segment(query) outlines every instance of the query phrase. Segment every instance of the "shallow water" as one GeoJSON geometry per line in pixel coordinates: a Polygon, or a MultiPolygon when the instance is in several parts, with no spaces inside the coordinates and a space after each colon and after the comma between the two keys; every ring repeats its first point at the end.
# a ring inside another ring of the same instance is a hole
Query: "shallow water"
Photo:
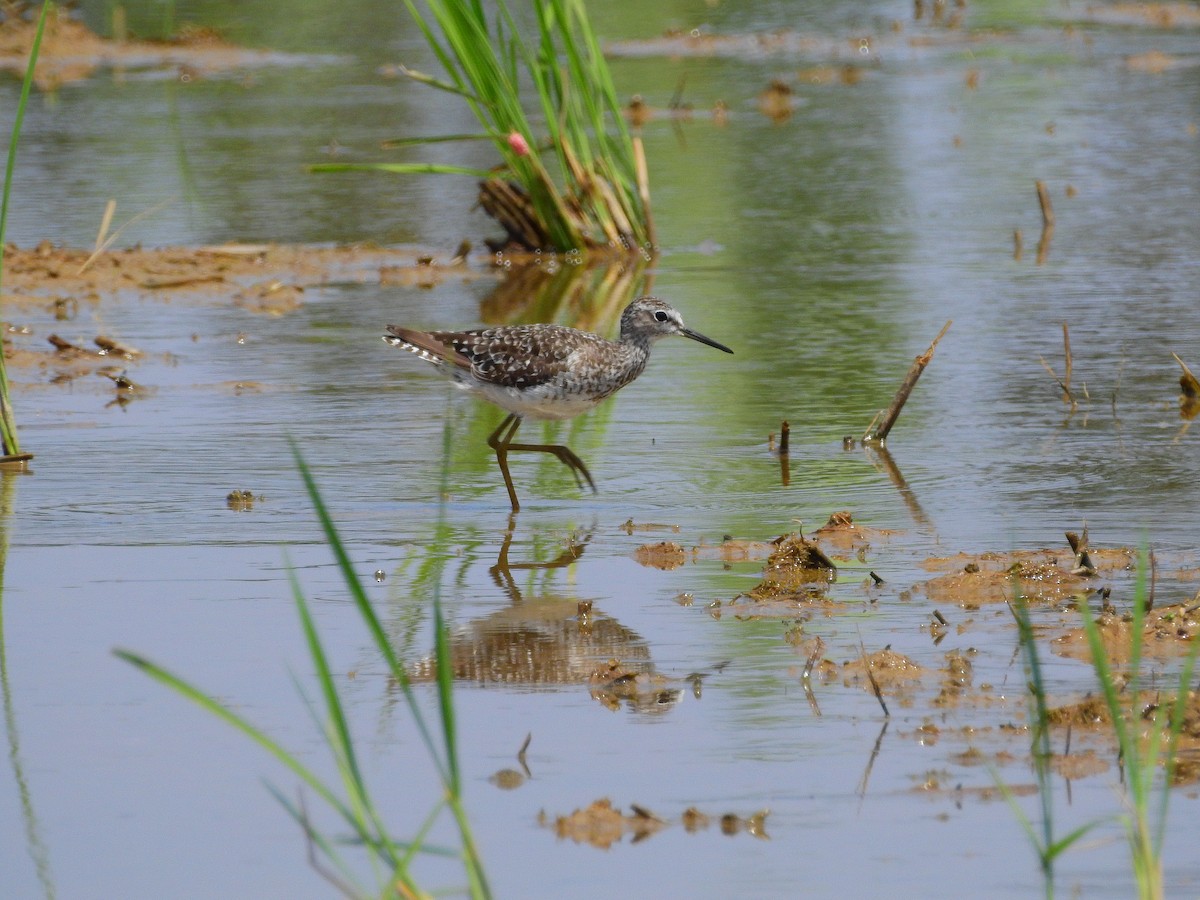
{"type": "MultiPolygon", "coordinates": [[[[842,565],[835,612],[815,611],[804,625],[837,664],[887,645],[934,669],[950,650],[973,648],[974,681],[1009,699],[1025,689],[1006,609],[942,609],[954,628],[935,646],[927,629],[933,605],[900,593],[925,578],[923,556],[1063,545],[1062,532],[1088,526],[1094,547],[1150,543],[1166,565],[1195,565],[1197,435],[1183,430],[1172,350],[1197,367],[1197,59],[1194,32],[1082,26],[1069,33],[1043,13],[974,39],[911,22],[911,4],[759,4],[710,11],[715,34],[790,28],[832,39],[879,36],[859,83],[812,84],[799,73],[832,60],[800,54],[669,56],[619,46],[612,65],[621,88],[663,108],[684,74],[692,121],[656,117],[644,127],[662,252],[646,273],[693,327],[733,347],[733,358],[681,340],[660,344],[645,376],[591,416],[550,429],[587,459],[600,493],[582,495],[556,461],[517,459],[513,470],[525,507],[515,523],[510,561],[544,563],[585,544],[573,565],[514,570],[511,585],[490,574],[509,524],[505,491],[482,439],[500,418],[378,340],[385,322],[444,328],[494,319],[498,278],[446,279],[432,289],[346,281],[306,290],[302,307],[278,318],[249,313],[220,296],[198,301],[135,295],[91,305],[66,324],[33,307],[6,309],[6,320],[81,341],[107,332],[147,352],[129,372],[149,392],[123,407],[101,377],[52,386],[35,371],[14,371],[17,409],[34,474],[5,479],[4,725],[10,766],[0,824],[10,896],[329,896],[330,888],[306,864],[302,837],[260,782],[294,793],[295,783],[257,748],[110,656],[116,646],[142,651],[235,706],[323,772],[330,767],[290,676],[312,685],[285,573],[296,567],[350,701],[369,776],[398,836],[412,834],[438,795],[427,762],[348,602],[292,465],[286,437],[298,440],[396,644],[415,661],[431,650],[428,598],[439,589],[458,633],[575,621],[583,599],[614,643],[592,647],[593,660],[645,658],[681,692],[678,703],[607,711],[579,684],[470,685],[456,691],[469,810],[498,896],[828,895],[1025,896],[1041,888],[1036,861],[1006,804],[952,791],[993,786],[988,768],[960,763],[973,726],[1011,784],[1031,783],[1024,738],[994,732],[1022,715],[1019,703],[930,713],[935,677],[884,716],[869,690],[820,682],[811,706],[800,681],[807,655],[784,639],[798,617],[745,621],[707,608],[757,584],[763,564],[703,557],[668,572],[638,565],[635,548],[665,539],[690,547],[813,529],[837,509],[898,534],[842,565]],[[603,798],[640,805],[676,823],[645,841],[602,851],[560,840],[538,823],[603,798]],[[946,320],[954,321],[888,442],[905,489],[867,452],[842,450],[842,435],[860,434],[946,320]],[[677,819],[691,805],[715,817],[769,810],[766,839],[684,831],[677,819]],[[1091,399],[1071,414],[1037,358],[1062,371],[1062,321],[1069,322],[1076,383],[1091,399]],[[1049,185],[1058,221],[1044,264],[1037,264],[1037,177],[1049,185]],[[755,97],[776,76],[794,84],[792,117],[772,123],[755,97]],[[511,792],[490,784],[531,732],[528,782],[511,792]],[[1155,48],[1184,63],[1157,75],[1129,70],[1124,59],[1155,48]],[[784,418],[792,424],[789,482],[766,444],[784,418]],[[263,496],[248,513],[228,510],[224,496],[237,487],[263,496]],[[731,110],[723,128],[705,112],[720,98],[731,110]],[[673,526],[627,534],[625,521],[673,526]],[[1024,255],[1013,259],[1013,228],[1024,231],[1024,255]],[[934,772],[945,792],[919,792],[934,772]],[[704,673],[699,699],[686,675],[704,673]]],[[[468,182],[304,173],[332,145],[351,158],[384,158],[377,142],[398,135],[474,129],[444,97],[375,73],[381,62],[430,62],[402,18],[378,25],[374,4],[350,6],[343,29],[320,30],[300,12],[257,23],[215,2],[195,9],[249,44],[313,56],[308,64],[182,84],[169,76],[103,75],[37,100],[27,117],[8,239],[90,246],[106,199],[118,198],[118,221],[175,196],[175,202],[123,232],[121,244],[194,245],[230,241],[413,243],[448,257],[459,241],[493,234],[468,182]]],[[[1119,830],[1107,826],[1100,847],[1066,854],[1060,885],[1093,896],[1128,896],[1132,878],[1119,830]]],[[[1059,787],[1061,830],[1118,811],[1115,768],[1059,787]]],[[[703,25],[700,11],[611,7],[604,34],[625,41],[703,25]]],[[[1179,839],[1168,837],[1166,864],[1172,893],[1195,893],[1200,872],[1179,839]]],[[[1052,656],[1048,676],[1063,696],[1090,688],[1088,668],[1052,656]]],[[[1174,794],[1170,835],[1188,835],[1199,817],[1193,797],[1174,794]]],[[[454,867],[422,869],[428,887],[459,883],[454,867]]],[[[447,158],[489,164],[486,148],[446,149],[447,158]]],[[[971,17],[997,25],[988,4],[972,4],[971,17]]],[[[0,110],[12,109],[17,87],[2,84],[0,110]]],[[[1173,583],[1164,604],[1195,592],[1173,583]]]]}

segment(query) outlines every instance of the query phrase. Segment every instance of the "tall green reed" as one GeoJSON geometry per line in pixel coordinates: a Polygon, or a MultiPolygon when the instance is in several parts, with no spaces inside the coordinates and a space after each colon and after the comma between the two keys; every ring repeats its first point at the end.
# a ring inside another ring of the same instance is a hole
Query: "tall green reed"
{"type": "Polygon", "coordinates": [[[298,758],[247,719],[177,675],[133,652],[117,649],[116,655],[234,727],[270,753],[331,809],[352,832],[354,843],[365,850],[377,879],[376,890],[368,891],[345,856],[344,843],[318,831],[309,817],[303,801],[293,801],[276,788],[271,791],[302,828],[311,848],[319,853],[318,871],[349,896],[425,897],[409,868],[418,854],[455,855],[461,860],[471,898],[490,898],[490,890],[463,801],[463,785],[458,756],[457,727],[453,703],[451,660],[439,589],[433,591],[431,604],[435,638],[437,711],[436,732],[411,685],[411,681],[365,591],[311,473],[295,444],[292,453],[323,533],[359,615],[391,678],[400,688],[417,731],[433,763],[444,795],[430,812],[414,837],[404,843],[393,838],[387,829],[361,769],[351,730],[329,661],[303,593],[293,573],[290,577],[291,590],[321,694],[322,710],[309,705],[335,763],[341,788],[326,782],[298,758]],[[426,837],[439,817],[447,809],[457,828],[460,846],[456,851],[426,844],[426,837]]]}
{"type": "Polygon", "coordinates": [[[1183,727],[1189,692],[1200,646],[1196,641],[1185,659],[1175,683],[1176,694],[1170,703],[1147,702],[1142,670],[1149,591],[1147,554],[1143,551],[1139,560],[1130,626],[1132,634],[1128,670],[1124,677],[1113,668],[1088,605],[1082,607],[1084,628],[1096,677],[1111,721],[1124,773],[1126,810],[1120,817],[1131,853],[1131,860],[1140,899],[1155,900],[1164,896],[1162,853],[1170,795],[1177,759],[1178,741],[1183,727]]]}
{"type": "MultiPolygon", "coordinates": [[[[490,22],[481,0],[426,0],[424,13],[414,0],[404,2],[444,70],[445,80],[408,69],[404,72],[416,80],[460,98],[471,109],[501,157],[503,165],[494,170],[430,163],[332,163],[313,166],[312,171],[372,170],[408,174],[468,174],[482,179],[480,200],[484,208],[504,226],[510,240],[531,249],[579,250],[602,249],[644,250],[653,246],[654,236],[645,159],[640,139],[630,135],[609,69],[582,0],[534,0],[535,35],[523,38],[505,0],[497,0],[494,21],[490,22]],[[524,85],[532,84],[540,117],[535,122],[522,100],[524,85]]],[[[462,135],[391,142],[395,146],[480,137],[462,135]]]]}
{"type": "Polygon", "coordinates": [[[1026,599],[1019,592],[1010,606],[1017,624],[1019,642],[1025,662],[1028,691],[1028,714],[1031,758],[1037,785],[1040,806],[1038,819],[1036,823],[1026,814],[997,773],[993,773],[1000,788],[1036,853],[1043,878],[1045,897],[1050,900],[1055,893],[1055,868],[1058,858],[1096,826],[1099,822],[1086,823],[1063,836],[1056,837],[1054,814],[1054,793],[1050,720],[1044,676],[1026,599]]]}
{"type": "MultiPolygon", "coordinates": [[[[1139,559],[1129,623],[1131,638],[1129,662],[1124,673],[1118,672],[1110,660],[1086,596],[1079,605],[1094,674],[1105,705],[1123,773],[1125,810],[1119,816],[1130,850],[1131,865],[1139,899],[1158,900],[1164,896],[1162,853],[1170,797],[1178,756],[1178,742],[1184,726],[1190,689],[1200,648],[1200,640],[1192,645],[1174,682],[1175,694],[1166,703],[1148,702],[1141,671],[1146,639],[1146,613],[1149,608],[1148,557],[1144,551],[1139,559]]],[[[1053,713],[1047,704],[1045,684],[1027,604],[1019,596],[1012,606],[1025,659],[1030,701],[1031,750],[1041,808],[1039,824],[1035,825],[1018,806],[1008,789],[1000,785],[1039,857],[1047,898],[1054,896],[1054,864],[1058,857],[1102,821],[1089,822],[1060,838],[1055,839],[1050,735],[1053,713]]]]}
{"type": "MultiPolygon", "coordinates": [[[[0,201],[0,285],[2,281],[7,220],[17,152],[24,115],[33,81],[47,17],[52,5],[51,0],[44,0],[37,22],[20,96],[15,114],[6,163],[2,197],[0,201]]],[[[16,456],[21,454],[3,352],[0,355],[0,440],[3,444],[4,456],[16,456]]]]}

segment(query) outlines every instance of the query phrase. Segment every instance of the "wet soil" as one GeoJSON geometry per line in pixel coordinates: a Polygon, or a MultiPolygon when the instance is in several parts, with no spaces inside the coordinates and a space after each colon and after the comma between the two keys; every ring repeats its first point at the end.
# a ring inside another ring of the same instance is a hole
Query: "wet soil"
{"type": "Polygon", "coordinates": [[[283,316],[301,307],[307,290],[330,283],[392,283],[402,276],[430,286],[448,278],[459,280],[497,277],[488,267],[468,266],[462,258],[447,254],[445,260],[414,250],[360,246],[327,247],[233,244],[195,248],[127,249],[95,252],[44,244],[27,250],[10,245],[5,249],[2,303],[6,310],[5,358],[15,380],[69,381],[82,375],[127,372],[143,356],[108,334],[78,335],[78,324],[72,324],[82,310],[96,312],[103,303],[138,299],[169,303],[232,305],[264,316],[283,316]]]}
{"type": "MultiPolygon", "coordinates": [[[[81,23],[72,19],[63,11],[48,16],[33,80],[40,90],[51,91],[63,85],[87,79],[104,69],[119,72],[158,71],[186,80],[204,77],[242,74],[267,66],[298,65],[312,62],[312,58],[243,48],[228,43],[210,29],[186,26],[170,41],[112,40],[98,36],[81,23]]],[[[19,78],[24,77],[35,34],[35,23],[10,15],[0,22],[0,70],[19,78]]]]}
{"type": "MultiPolygon", "coordinates": [[[[887,647],[840,660],[830,657],[827,642],[804,627],[814,614],[827,618],[861,609],[877,600],[880,584],[869,580],[850,598],[832,558],[861,560],[872,545],[886,544],[885,553],[904,554],[905,535],[859,526],[848,511],[835,514],[809,538],[789,533],[768,541],[727,537],[721,544],[686,546],[674,540],[639,546],[634,558],[643,565],[670,570],[704,559],[719,559],[730,565],[757,561],[763,567],[758,585],[726,601],[714,600],[706,606],[710,616],[730,615],[738,620],[791,619],[794,623],[783,636],[807,661],[799,678],[815,711],[819,709],[809,679],[875,693],[886,715],[889,702],[911,711],[953,709],[957,719],[971,721],[972,711],[992,722],[997,708],[1013,718],[1009,727],[968,726],[951,734],[965,744],[962,765],[1009,757],[1012,738],[1027,740],[1024,696],[975,680],[973,648],[946,651],[942,665],[932,668],[887,647]]],[[[1109,665],[1125,679],[1133,645],[1129,592],[1138,553],[1129,547],[1087,547],[1087,538],[1071,533],[1074,547],[929,557],[917,561],[917,568],[945,574],[899,589],[887,586],[900,602],[928,602],[931,606],[972,612],[1022,599],[1040,608],[1038,643],[1059,655],[1091,663],[1084,629],[1078,625],[1081,604],[1090,603],[1109,665]],[[1120,608],[1112,600],[1114,582],[1123,586],[1120,608]]],[[[1195,594],[1196,569],[1183,553],[1172,566],[1155,564],[1154,579],[1159,595],[1185,595],[1188,599],[1156,606],[1145,613],[1141,651],[1148,661],[1175,661],[1192,651],[1200,626],[1200,594],[1195,594]]],[[[1053,709],[1052,725],[1085,729],[1092,745],[1055,756],[1052,765],[1064,778],[1075,779],[1108,772],[1117,752],[1110,717],[1101,699],[1093,697],[1053,709]]],[[[1189,695],[1175,781],[1193,781],[1200,772],[1189,760],[1200,755],[1200,695],[1189,695]]],[[[936,646],[950,630],[969,631],[972,619],[951,623],[934,607],[928,631],[936,646]]],[[[1154,719],[1153,710],[1173,699],[1157,692],[1144,703],[1143,738],[1155,727],[1165,728],[1165,718],[1154,719]]],[[[915,736],[924,743],[936,742],[943,732],[930,718],[915,736]]],[[[921,792],[945,793],[941,779],[931,776],[921,792]]],[[[987,789],[978,792],[979,799],[1000,799],[1000,792],[987,789]]],[[[1006,615],[995,621],[1012,626],[1012,618],[1006,615]]],[[[1016,785],[1017,795],[1035,788],[1016,785]]],[[[690,594],[680,604],[694,605],[690,594]]]]}

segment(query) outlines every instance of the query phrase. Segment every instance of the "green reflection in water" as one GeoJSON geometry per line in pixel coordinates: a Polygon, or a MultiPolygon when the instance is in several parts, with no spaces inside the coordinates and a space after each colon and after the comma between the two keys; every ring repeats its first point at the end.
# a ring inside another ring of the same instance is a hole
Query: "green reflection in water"
{"type": "Polygon", "coordinates": [[[0,695],[3,701],[3,713],[9,760],[18,792],[28,851],[34,863],[43,896],[50,898],[57,896],[48,850],[43,840],[33,796],[25,771],[18,729],[17,718],[9,675],[4,616],[3,577],[9,545],[9,524],[14,507],[16,479],[22,474],[0,466],[0,695]]]}

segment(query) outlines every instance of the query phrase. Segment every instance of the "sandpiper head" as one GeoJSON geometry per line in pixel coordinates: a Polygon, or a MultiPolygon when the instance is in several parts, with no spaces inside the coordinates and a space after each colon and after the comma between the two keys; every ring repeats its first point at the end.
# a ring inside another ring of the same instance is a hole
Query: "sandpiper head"
{"type": "Polygon", "coordinates": [[[670,335],[680,335],[729,353],[734,352],[722,344],[686,327],[679,312],[665,302],[654,297],[647,296],[636,299],[626,308],[621,317],[621,336],[623,340],[641,341],[649,343],[670,335]]]}

